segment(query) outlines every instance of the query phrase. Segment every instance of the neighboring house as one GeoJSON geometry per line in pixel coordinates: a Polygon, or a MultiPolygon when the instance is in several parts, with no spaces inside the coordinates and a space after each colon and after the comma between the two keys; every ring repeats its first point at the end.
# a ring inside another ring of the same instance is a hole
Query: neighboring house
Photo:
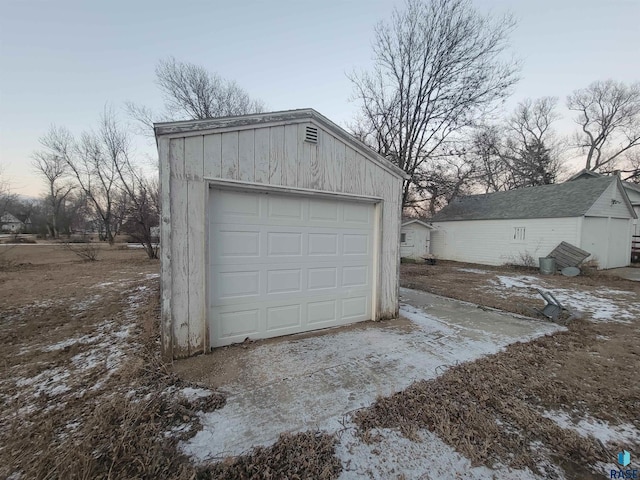
{"type": "Polygon", "coordinates": [[[10,213],[6,212],[0,218],[0,231],[4,233],[19,233],[23,231],[25,227],[25,223],[10,213]]]}
{"type": "Polygon", "coordinates": [[[408,218],[403,220],[401,227],[400,252],[401,258],[405,258],[420,259],[431,253],[430,250],[430,239],[431,231],[435,228],[422,220],[418,219],[412,219],[408,218]]]}
{"type": "MultiPolygon", "coordinates": [[[[622,181],[622,185],[632,205],[637,217],[640,218],[640,185],[634,183],[622,181]]],[[[572,181],[577,179],[593,177],[594,178],[599,178],[604,177],[604,175],[594,172],[586,170],[582,170],[566,181],[572,181]]],[[[640,236],[640,221],[634,220],[633,236],[634,235],[640,236]]]]}
{"type": "Polygon", "coordinates": [[[393,318],[398,315],[399,261],[402,181],[405,173],[313,109],[306,109],[223,118],[155,124],[155,131],[160,160],[161,198],[162,346],[165,355],[177,358],[233,343],[302,332],[373,319],[393,318]]]}
{"type": "Polygon", "coordinates": [[[524,263],[548,255],[561,241],[565,241],[591,253],[590,259],[596,260],[600,268],[611,268],[629,265],[631,253],[631,234],[634,221],[637,217],[618,176],[581,178],[560,184],[547,185],[481,195],[467,196],[454,201],[435,215],[431,222],[437,229],[431,233],[431,252],[439,258],[492,265],[511,263],[524,263]]]}

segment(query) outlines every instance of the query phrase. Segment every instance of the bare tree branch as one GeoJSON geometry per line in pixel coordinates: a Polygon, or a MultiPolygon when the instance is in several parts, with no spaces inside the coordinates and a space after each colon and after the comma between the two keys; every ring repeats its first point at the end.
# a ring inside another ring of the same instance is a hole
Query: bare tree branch
{"type": "Polygon", "coordinates": [[[574,146],[586,154],[585,165],[586,170],[603,172],[615,169],[615,165],[624,153],[637,149],[640,145],[640,82],[629,85],[611,80],[594,82],[584,89],[574,91],[567,99],[567,105],[569,109],[578,112],[575,121],[580,127],[580,132],[576,134],[574,146]]]}
{"type": "Polygon", "coordinates": [[[361,117],[358,123],[358,135],[410,175],[411,179],[404,182],[403,203],[407,203],[418,176],[422,178],[431,171],[437,176],[440,168],[437,162],[448,155],[448,145],[454,135],[475,124],[479,116],[494,108],[497,102],[509,95],[511,86],[516,82],[517,65],[512,61],[503,62],[500,57],[506,49],[508,35],[515,25],[510,16],[497,19],[479,14],[468,0],[408,0],[404,10],[396,9],[388,23],[380,23],[375,30],[374,48],[375,66],[372,72],[351,75],[356,98],[361,104],[361,117]]]}

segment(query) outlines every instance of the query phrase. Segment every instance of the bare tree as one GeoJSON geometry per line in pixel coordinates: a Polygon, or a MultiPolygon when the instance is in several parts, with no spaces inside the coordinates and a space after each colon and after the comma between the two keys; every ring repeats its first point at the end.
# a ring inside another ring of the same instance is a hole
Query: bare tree
{"type": "Polygon", "coordinates": [[[0,217],[5,214],[11,204],[15,199],[15,195],[11,193],[11,190],[9,181],[4,173],[2,166],[0,166],[0,217]]]}
{"type": "Polygon", "coordinates": [[[48,133],[38,140],[44,149],[33,153],[33,167],[39,175],[43,177],[47,184],[47,193],[45,197],[45,202],[48,211],[47,220],[49,234],[54,238],[58,238],[61,216],[63,212],[66,200],[75,187],[68,179],[69,167],[65,157],[70,156],[70,151],[73,147],[73,140],[69,132],[62,128],[51,126],[48,133]]]}
{"type": "Polygon", "coordinates": [[[528,99],[518,104],[514,112],[503,125],[486,126],[474,135],[473,142],[473,150],[477,156],[479,165],[478,183],[482,185],[487,192],[505,190],[554,183],[563,166],[560,159],[563,144],[557,137],[552,127],[553,122],[559,118],[556,112],[557,99],[552,97],[544,97],[536,100],[528,99]]]}
{"type": "Polygon", "coordinates": [[[157,83],[164,95],[168,112],[176,118],[193,119],[202,119],[216,117],[263,112],[264,106],[262,102],[253,98],[233,81],[226,80],[217,74],[209,72],[204,68],[194,64],[178,61],[172,57],[160,61],[156,68],[157,83]]]}
{"type": "Polygon", "coordinates": [[[576,90],[567,99],[568,109],[578,112],[575,120],[580,129],[575,138],[575,146],[586,154],[585,166],[587,170],[605,173],[616,169],[616,164],[626,154],[640,147],[640,82],[629,85],[611,80],[594,82],[584,89],[576,90]]]}
{"type": "Polygon", "coordinates": [[[475,124],[479,116],[494,107],[498,101],[508,96],[512,87],[517,80],[517,66],[515,62],[500,60],[507,47],[507,38],[515,23],[509,15],[496,19],[490,16],[484,16],[474,9],[469,0],[408,0],[404,10],[396,9],[388,23],[379,23],[375,29],[374,50],[375,66],[372,72],[352,75],[351,79],[355,87],[355,97],[362,105],[359,135],[375,149],[409,174],[411,178],[404,183],[403,204],[407,204],[418,173],[431,170],[436,171],[439,160],[450,155],[451,147],[448,143],[458,133],[475,124]]]}

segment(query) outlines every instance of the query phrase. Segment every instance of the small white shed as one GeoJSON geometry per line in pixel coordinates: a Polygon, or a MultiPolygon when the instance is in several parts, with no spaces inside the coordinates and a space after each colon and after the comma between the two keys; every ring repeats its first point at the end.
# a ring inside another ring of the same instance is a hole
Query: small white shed
{"type": "Polygon", "coordinates": [[[481,195],[468,196],[454,201],[431,218],[436,229],[431,234],[432,253],[439,258],[491,265],[510,263],[523,263],[528,258],[534,261],[549,254],[562,240],[591,253],[590,259],[596,260],[600,268],[605,269],[626,266],[630,264],[633,221],[636,215],[618,176],[602,177],[583,177],[560,184],[547,185],[481,195]]]}
{"type": "Polygon", "coordinates": [[[435,228],[423,220],[415,219],[405,219],[402,223],[401,227],[400,252],[401,258],[409,258],[418,260],[431,253],[430,250],[430,233],[435,228]]]}
{"type": "Polygon", "coordinates": [[[403,172],[313,109],[308,109],[154,125],[160,161],[161,195],[162,346],[166,357],[179,358],[238,342],[291,334],[373,319],[394,318],[398,313],[400,217],[403,172]]]}

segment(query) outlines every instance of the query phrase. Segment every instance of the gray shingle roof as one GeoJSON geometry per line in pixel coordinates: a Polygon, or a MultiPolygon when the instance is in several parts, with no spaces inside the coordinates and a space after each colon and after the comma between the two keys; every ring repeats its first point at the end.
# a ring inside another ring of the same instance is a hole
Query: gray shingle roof
{"type": "Polygon", "coordinates": [[[446,221],[502,219],[550,218],[569,217],[578,217],[584,215],[611,183],[616,181],[616,177],[602,177],[600,178],[582,178],[564,183],[525,188],[495,193],[462,197],[454,201],[431,218],[431,222],[446,221]]]}

